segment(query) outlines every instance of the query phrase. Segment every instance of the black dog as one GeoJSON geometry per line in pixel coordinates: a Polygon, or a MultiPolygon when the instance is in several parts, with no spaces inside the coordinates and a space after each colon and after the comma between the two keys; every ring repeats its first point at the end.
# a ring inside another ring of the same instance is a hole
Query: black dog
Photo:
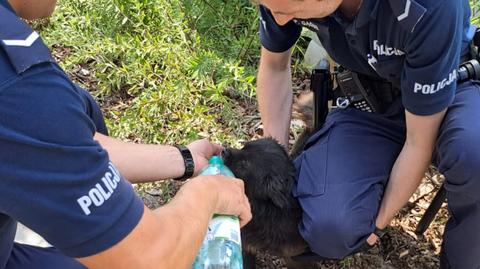
{"type": "MultiPolygon", "coordinates": [[[[225,149],[222,154],[225,165],[230,168],[236,177],[244,180],[246,192],[251,204],[253,218],[251,222],[242,229],[242,243],[244,251],[254,255],[259,252],[265,252],[285,258],[289,267],[308,268],[303,265],[301,266],[289,258],[304,253],[309,249],[298,231],[298,226],[300,222],[302,211],[297,200],[292,196],[291,192],[296,176],[296,170],[291,159],[282,146],[273,139],[265,138],[254,141],[247,142],[241,150],[233,149],[225,149]]],[[[254,264],[250,261],[245,263],[245,268],[254,268],[254,264]]]]}

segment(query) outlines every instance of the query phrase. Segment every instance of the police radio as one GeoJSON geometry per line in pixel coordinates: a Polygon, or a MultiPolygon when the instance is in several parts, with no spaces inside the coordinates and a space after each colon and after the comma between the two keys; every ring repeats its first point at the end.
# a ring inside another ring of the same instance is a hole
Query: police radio
{"type": "Polygon", "coordinates": [[[337,107],[341,108],[345,108],[350,105],[352,105],[356,108],[363,111],[374,113],[382,113],[382,104],[378,100],[373,91],[370,87],[364,87],[357,73],[347,70],[340,68],[338,73],[336,75],[336,80],[340,89],[344,96],[336,99],[336,103],[337,107]]]}

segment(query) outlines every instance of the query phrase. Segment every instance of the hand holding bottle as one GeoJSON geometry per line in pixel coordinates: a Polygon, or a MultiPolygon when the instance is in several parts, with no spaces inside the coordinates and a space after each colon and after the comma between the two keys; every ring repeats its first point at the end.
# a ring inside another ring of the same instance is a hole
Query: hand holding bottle
{"type": "MultiPolygon", "coordinates": [[[[217,189],[218,197],[217,204],[215,210],[215,214],[238,216],[240,220],[240,226],[242,227],[250,221],[252,217],[251,211],[250,204],[246,195],[245,196],[244,183],[242,180],[221,175],[213,176],[217,189]]],[[[200,179],[209,177],[211,176],[200,176],[200,179]]]]}
{"type": "Polygon", "coordinates": [[[209,160],[212,156],[220,154],[222,148],[220,145],[212,143],[206,139],[200,139],[193,142],[186,146],[190,151],[192,155],[195,164],[195,168],[194,175],[197,175],[200,171],[202,169],[207,165],[209,160]]]}

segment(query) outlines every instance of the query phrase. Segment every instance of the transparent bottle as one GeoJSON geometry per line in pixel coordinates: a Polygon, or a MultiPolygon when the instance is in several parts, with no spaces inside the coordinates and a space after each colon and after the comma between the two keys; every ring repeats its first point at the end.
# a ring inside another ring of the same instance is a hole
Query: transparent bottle
{"type": "MultiPolygon", "coordinates": [[[[219,215],[215,214],[210,221],[209,224],[207,233],[200,250],[191,269],[243,269],[243,265],[241,245],[240,228],[239,220],[237,216],[223,215],[219,215]]],[[[222,159],[218,156],[214,156],[209,161],[209,165],[200,172],[200,175],[223,175],[231,177],[235,177],[234,176],[230,169],[224,165],[222,159]]]]}

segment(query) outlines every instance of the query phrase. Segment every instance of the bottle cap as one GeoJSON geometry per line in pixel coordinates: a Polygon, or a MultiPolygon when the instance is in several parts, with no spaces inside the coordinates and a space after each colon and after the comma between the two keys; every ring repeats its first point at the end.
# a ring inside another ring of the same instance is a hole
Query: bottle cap
{"type": "Polygon", "coordinates": [[[210,158],[209,163],[209,164],[214,165],[223,165],[223,161],[221,157],[219,156],[214,156],[210,158]]]}

